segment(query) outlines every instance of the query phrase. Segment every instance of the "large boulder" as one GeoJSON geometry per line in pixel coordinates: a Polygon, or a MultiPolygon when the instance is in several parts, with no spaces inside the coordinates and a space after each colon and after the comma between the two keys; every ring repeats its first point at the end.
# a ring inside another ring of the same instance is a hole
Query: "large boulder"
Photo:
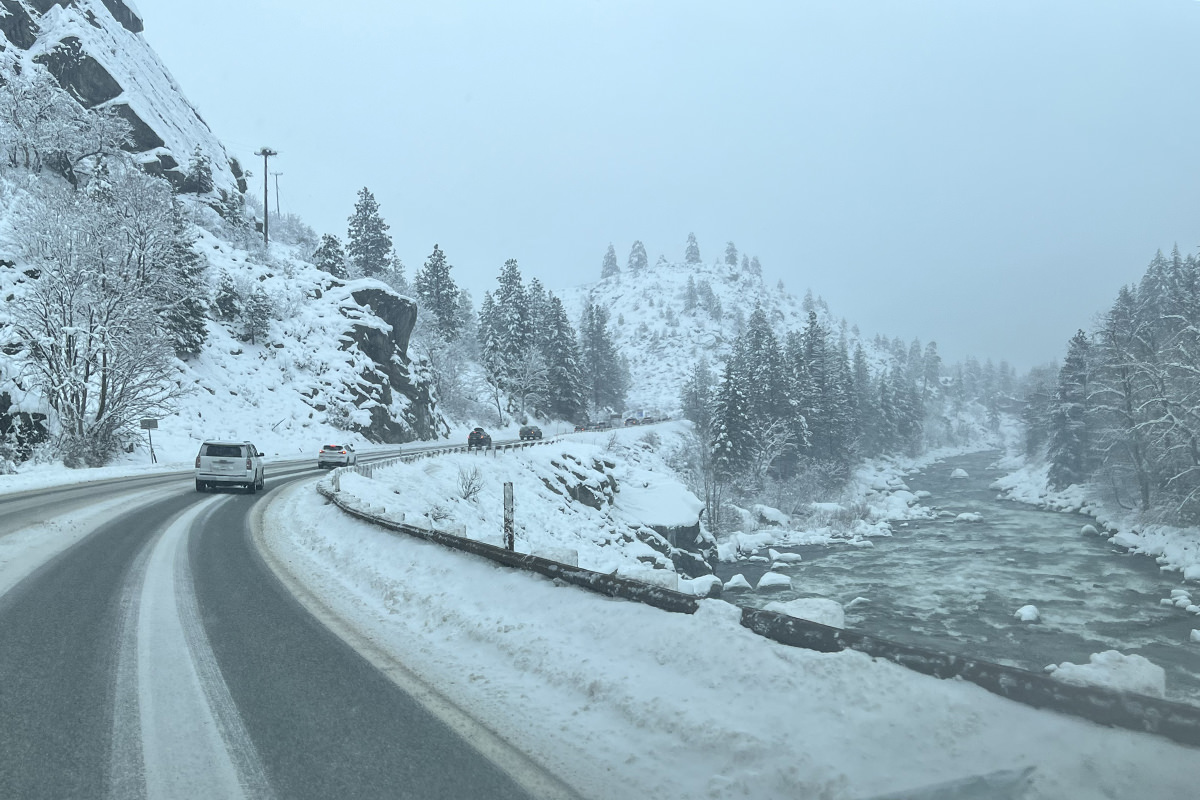
{"type": "Polygon", "coordinates": [[[417,309],[414,301],[378,285],[354,290],[349,293],[357,307],[369,310],[371,315],[356,319],[349,315],[350,324],[341,338],[341,349],[349,353],[361,379],[347,387],[357,407],[369,409],[370,421],[366,426],[356,426],[356,430],[370,441],[381,443],[398,443],[419,439],[437,439],[440,426],[428,382],[416,378],[407,351],[410,336],[416,321],[417,309]]]}

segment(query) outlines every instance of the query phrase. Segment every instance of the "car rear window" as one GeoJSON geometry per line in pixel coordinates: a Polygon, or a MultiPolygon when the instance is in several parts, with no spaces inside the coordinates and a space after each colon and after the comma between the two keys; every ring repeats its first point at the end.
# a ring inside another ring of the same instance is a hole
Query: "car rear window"
{"type": "Polygon", "coordinates": [[[239,445],[208,444],[204,446],[203,455],[213,457],[238,458],[242,456],[243,452],[243,447],[239,445]]]}

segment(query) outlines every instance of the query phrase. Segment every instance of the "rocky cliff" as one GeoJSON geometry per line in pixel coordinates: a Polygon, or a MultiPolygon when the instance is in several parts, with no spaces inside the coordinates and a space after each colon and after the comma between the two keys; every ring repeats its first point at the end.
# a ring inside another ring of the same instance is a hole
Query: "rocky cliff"
{"type": "Polygon", "coordinates": [[[0,0],[0,52],[9,58],[42,64],[71,96],[84,107],[111,107],[131,124],[133,140],[129,148],[146,169],[179,185],[193,149],[198,146],[211,160],[215,187],[229,191],[245,185],[238,165],[231,161],[223,146],[191,104],[141,34],[143,22],[133,5],[123,0],[0,0]]]}

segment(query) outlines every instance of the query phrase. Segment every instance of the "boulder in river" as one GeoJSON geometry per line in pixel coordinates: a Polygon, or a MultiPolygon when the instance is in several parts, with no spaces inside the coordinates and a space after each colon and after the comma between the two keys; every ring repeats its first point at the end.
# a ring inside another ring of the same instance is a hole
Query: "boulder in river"
{"type": "Polygon", "coordinates": [[[1098,531],[1094,525],[1088,524],[1084,524],[1081,528],[1081,534],[1086,535],[1098,535],[1098,531]]]}
{"type": "Polygon", "coordinates": [[[1032,605],[1025,605],[1016,611],[1013,617],[1023,622],[1040,622],[1040,613],[1036,606],[1032,605]]]}
{"type": "Polygon", "coordinates": [[[950,477],[953,479],[963,479],[970,478],[968,474],[963,468],[957,468],[951,473],[950,477]]]}

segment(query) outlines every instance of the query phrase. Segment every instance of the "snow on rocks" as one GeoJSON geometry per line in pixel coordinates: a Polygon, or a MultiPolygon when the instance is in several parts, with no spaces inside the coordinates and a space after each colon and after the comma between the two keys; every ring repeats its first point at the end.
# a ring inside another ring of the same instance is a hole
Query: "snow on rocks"
{"type": "Polygon", "coordinates": [[[773,549],[768,549],[768,556],[773,563],[780,564],[792,564],[802,562],[802,555],[795,553],[782,553],[773,549]]]}
{"type": "Polygon", "coordinates": [[[1022,607],[1015,612],[1013,616],[1022,622],[1041,622],[1040,610],[1035,606],[1030,604],[1022,607]]]}
{"type": "Polygon", "coordinates": [[[957,524],[959,522],[968,523],[978,523],[983,521],[983,518],[981,514],[973,512],[965,512],[957,515],[954,520],[957,524]]]}
{"type": "Polygon", "coordinates": [[[953,479],[965,479],[970,478],[968,474],[964,469],[960,468],[955,468],[952,472],[950,476],[953,479]]]}
{"type": "Polygon", "coordinates": [[[776,591],[786,589],[790,589],[792,585],[791,577],[780,573],[772,572],[767,572],[760,578],[756,588],[757,591],[776,591]]]}
{"type": "Polygon", "coordinates": [[[1047,671],[1054,679],[1077,686],[1098,686],[1118,691],[1131,692],[1161,698],[1165,696],[1165,671],[1142,656],[1136,654],[1126,655],[1115,650],[1090,655],[1088,664],[1079,665],[1068,662],[1047,667],[1047,671]]]}
{"type": "Polygon", "coordinates": [[[1200,630],[1193,629],[1190,633],[1190,641],[1193,643],[1200,643],[1200,630]]]}
{"type": "Polygon", "coordinates": [[[729,592],[750,591],[754,590],[752,586],[742,573],[738,573],[731,577],[723,586],[723,591],[729,592]]]}
{"type": "Polygon", "coordinates": [[[776,601],[767,604],[764,610],[783,614],[789,616],[841,629],[845,627],[845,613],[841,604],[826,598],[800,598],[785,602],[776,601]]]}
{"type": "Polygon", "coordinates": [[[678,590],[699,597],[719,596],[722,586],[720,578],[712,574],[702,576],[689,580],[679,579],[678,584],[678,590]]]}
{"type": "Polygon", "coordinates": [[[1098,530],[1094,525],[1088,524],[1084,524],[1081,528],[1080,533],[1084,535],[1098,535],[1098,530]]]}

